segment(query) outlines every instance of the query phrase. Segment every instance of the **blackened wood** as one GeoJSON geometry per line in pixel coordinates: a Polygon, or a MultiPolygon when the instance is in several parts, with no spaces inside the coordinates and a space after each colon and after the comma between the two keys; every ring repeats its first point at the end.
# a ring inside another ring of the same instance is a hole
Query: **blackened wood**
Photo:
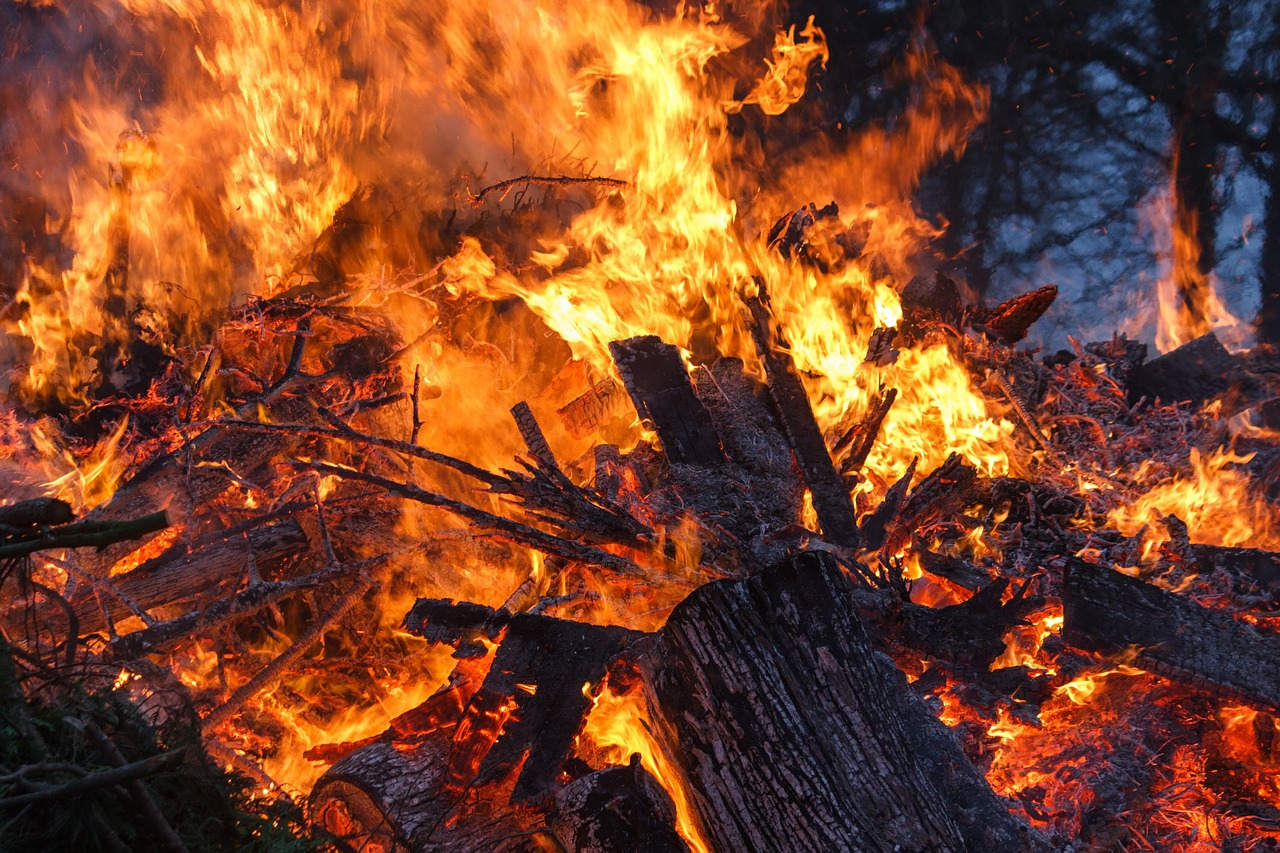
{"type": "Polygon", "coordinates": [[[726,460],[710,416],[695,394],[686,369],[677,348],[662,342],[657,336],[644,336],[611,343],[610,349],[620,374],[640,416],[653,422],[667,454],[672,462],[710,467],[720,466],[726,460]]]}
{"type": "Polygon", "coordinates": [[[529,451],[554,467],[557,462],[543,432],[527,402],[521,401],[511,408],[511,414],[524,441],[529,451]]]}
{"type": "Polygon", "coordinates": [[[480,786],[458,790],[447,788],[448,756],[453,744],[453,727],[444,727],[405,743],[387,736],[350,754],[331,767],[312,788],[310,813],[313,823],[347,843],[349,849],[390,853],[429,850],[439,853],[473,853],[477,851],[529,851],[538,835],[552,836],[542,812],[509,805],[510,779],[506,785],[480,786]]]}
{"type": "Polygon", "coordinates": [[[947,512],[955,508],[976,477],[976,469],[966,464],[959,454],[951,453],[945,461],[922,479],[910,493],[892,523],[888,526],[883,548],[886,554],[895,555],[918,531],[935,523],[947,512]]]}
{"type": "Polygon", "coordinates": [[[990,576],[980,568],[960,558],[930,551],[918,545],[913,549],[919,560],[921,568],[926,572],[942,578],[971,591],[976,591],[990,582],[990,576]]]}
{"type": "Polygon", "coordinates": [[[980,310],[975,319],[974,324],[1007,343],[1016,343],[1025,337],[1030,326],[1044,314],[1056,299],[1058,290],[1056,286],[1048,285],[1010,299],[989,310],[980,310]]]}
{"type": "Polygon", "coordinates": [[[432,644],[445,644],[461,650],[470,647],[479,635],[494,640],[512,617],[510,612],[469,602],[455,602],[445,599],[418,599],[404,619],[403,627],[407,631],[422,637],[432,644]]]}
{"type": "Polygon", "coordinates": [[[1012,818],[962,752],[953,735],[914,696],[901,672],[874,649],[854,604],[858,588],[828,554],[811,551],[782,566],[743,581],[719,581],[700,588],[675,609],[653,650],[640,661],[650,711],[671,730],[663,733],[668,749],[683,772],[699,821],[713,849],[726,851],[1003,851],[1040,849],[1034,836],[1012,818]]]}
{"type": "Polygon", "coordinates": [[[867,353],[864,359],[864,364],[871,364],[882,367],[895,363],[900,352],[893,346],[898,334],[898,329],[894,326],[888,327],[877,327],[873,332],[869,340],[867,353]]]}
{"type": "Polygon", "coordinates": [[[39,528],[26,533],[13,534],[0,547],[0,559],[23,556],[42,550],[69,548],[102,548],[112,544],[139,539],[169,527],[168,515],[162,511],[135,519],[119,521],[80,522],[45,528],[39,528]]]}
{"type": "Polygon", "coordinates": [[[687,853],[688,847],[675,830],[675,808],[670,796],[633,756],[629,766],[608,768],[588,774],[572,782],[557,795],[557,815],[555,830],[565,849],[579,853],[687,853]]]}
{"type": "Polygon", "coordinates": [[[1168,402],[1201,402],[1226,391],[1241,371],[1241,364],[1238,358],[1229,353],[1213,333],[1209,333],[1143,365],[1134,372],[1129,393],[1134,398],[1143,396],[1168,402]]]}
{"type": "Polygon", "coordinates": [[[485,633],[494,638],[505,627],[494,661],[480,691],[471,700],[466,716],[473,719],[485,715],[478,703],[509,704],[507,718],[484,746],[487,751],[475,757],[479,769],[472,768],[471,776],[483,782],[498,781],[520,766],[520,774],[512,794],[519,800],[532,800],[549,792],[592,704],[582,685],[599,682],[628,644],[647,635],[617,627],[603,627],[525,613],[512,615],[473,604],[456,605],[438,600],[419,600],[404,621],[409,632],[457,644],[469,633],[485,633]]]}
{"type": "MultiPolygon", "coordinates": [[[[140,470],[115,492],[110,500],[85,515],[83,521],[125,520],[166,509],[174,526],[185,527],[199,508],[227,489],[233,483],[223,465],[244,476],[297,443],[297,438],[289,435],[268,433],[248,435],[236,430],[224,430],[215,426],[206,430],[186,445],[158,458],[140,470]]],[[[278,423],[305,423],[311,419],[316,407],[307,398],[278,395],[265,404],[268,419],[278,423]]],[[[136,545],[125,544],[108,547],[98,554],[81,556],[82,566],[103,573],[114,562],[136,549],[136,545]]],[[[256,405],[245,410],[245,414],[258,409],[256,405]]]]}
{"type": "Polygon", "coordinates": [[[903,289],[900,295],[904,320],[907,325],[918,328],[935,322],[959,328],[963,317],[963,305],[959,291],[954,282],[945,274],[938,272],[931,278],[924,275],[914,277],[903,289]]]}
{"type": "MultiPolygon", "coordinates": [[[[289,566],[308,555],[309,540],[298,522],[291,519],[250,531],[244,536],[216,541],[189,553],[178,545],[109,582],[125,596],[143,610],[184,605],[191,601],[206,602],[225,597],[245,580],[250,552],[260,572],[268,578],[284,574],[289,566]]],[[[97,592],[83,584],[69,599],[79,619],[82,633],[104,630],[103,606],[116,621],[133,615],[132,609],[118,597],[108,592],[97,592]]]]}
{"type": "Polygon", "coordinates": [[[904,624],[900,639],[905,643],[934,657],[981,672],[989,671],[991,665],[1006,649],[1004,637],[1009,628],[1024,624],[1023,616],[1044,603],[1042,599],[1026,597],[1026,583],[1005,603],[1001,599],[1010,582],[1000,577],[962,603],[940,608],[925,607],[908,603],[903,606],[902,617],[904,624]]]}
{"type": "Polygon", "coordinates": [[[841,463],[840,474],[845,475],[857,472],[864,465],[877,438],[884,420],[896,399],[897,389],[890,388],[879,393],[869,403],[867,411],[862,420],[850,431],[848,452],[841,463]]]}
{"type": "Polygon", "coordinates": [[[904,473],[887,491],[881,504],[863,523],[860,530],[864,548],[874,551],[883,547],[891,527],[896,520],[902,508],[911,481],[915,473],[918,457],[914,457],[904,473]]]}
{"type": "Polygon", "coordinates": [[[586,683],[598,683],[611,663],[616,660],[630,642],[646,635],[616,627],[604,627],[527,614],[517,614],[511,619],[483,688],[514,700],[515,710],[479,767],[479,780],[500,779],[519,766],[520,774],[512,793],[514,801],[530,801],[549,792],[592,704],[583,688],[586,683]]]}
{"type": "Polygon", "coordinates": [[[1202,545],[1191,545],[1191,552],[1195,558],[1194,568],[1201,573],[1221,571],[1231,575],[1235,580],[1254,585],[1275,599],[1280,601],[1280,553],[1265,551],[1257,549],[1202,545]]]}
{"type": "Polygon", "coordinates": [[[1275,709],[1280,707],[1280,636],[1266,634],[1224,612],[1206,608],[1167,591],[1115,571],[1073,559],[1065,568],[1062,598],[1064,610],[1063,640],[1079,649],[1105,654],[1117,654],[1137,646],[1137,664],[1167,677],[1207,689],[1213,694],[1275,709]]]}
{"type": "Polygon", "coordinates": [[[6,534],[26,528],[70,523],[74,517],[70,505],[60,499],[44,497],[24,501],[0,507],[0,540],[6,534]]]}
{"type": "Polygon", "coordinates": [[[814,509],[825,536],[838,546],[853,547],[858,543],[857,525],[850,493],[835,467],[815,418],[805,390],[787,349],[787,344],[775,328],[767,308],[759,297],[746,299],[750,315],[750,328],[757,351],[764,365],[771,395],[811,496],[814,509]]]}

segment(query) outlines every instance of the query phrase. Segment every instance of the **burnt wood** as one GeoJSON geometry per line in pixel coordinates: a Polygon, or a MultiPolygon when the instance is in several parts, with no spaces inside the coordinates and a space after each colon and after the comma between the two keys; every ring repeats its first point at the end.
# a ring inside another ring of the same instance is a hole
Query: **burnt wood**
{"type": "Polygon", "coordinates": [[[1271,709],[1280,708],[1280,636],[1265,634],[1226,613],[1201,606],[1162,589],[1110,569],[1073,559],[1065,567],[1062,598],[1064,610],[1063,640],[1080,650],[1113,655],[1137,646],[1136,664],[1164,676],[1205,689],[1215,695],[1271,709]]]}
{"type": "Polygon", "coordinates": [[[750,313],[750,330],[758,353],[764,365],[770,393],[812,498],[814,509],[825,536],[836,545],[853,548],[858,542],[857,524],[850,493],[833,463],[802,383],[787,349],[787,344],[773,324],[768,308],[760,298],[752,297],[745,300],[750,313]]]}
{"type": "Polygon", "coordinates": [[[554,828],[565,849],[577,853],[687,853],[688,847],[675,830],[675,808],[670,796],[640,764],[638,755],[634,754],[628,767],[613,767],[587,774],[568,785],[557,795],[557,818],[554,828]]]}
{"type": "MultiPolygon", "coordinates": [[[[228,596],[246,578],[250,553],[261,574],[270,577],[285,574],[291,564],[309,555],[309,541],[299,522],[290,519],[252,530],[241,536],[215,541],[189,553],[183,545],[176,546],[109,582],[128,600],[144,610],[167,607],[178,607],[191,602],[212,601],[228,596]]],[[[108,591],[97,592],[89,585],[81,585],[70,597],[70,603],[79,619],[81,633],[105,630],[104,607],[114,621],[134,615],[132,609],[119,597],[108,591]]]]}
{"type": "Polygon", "coordinates": [[[1168,402],[1198,402],[1206,400],[1226,391],[1240,374],[1242,367],[1240,360],[1227,351],[1213,333],[1209,333],[1142,365],[1133,374],[1130,386],[1130,396],[1135,399],[1143,396],[1168,402]]]}
{"type": "Polygon", "coordinates": [[[435,600],[419,600],[406,619],[406,630],[430,638],[440,637],[451,643],[471,632],[496,636],[499,629],[505,629],[489,673],[468,707],[465,718],[476,719],[503,705],[505,714],[489,742],[483,742],[472,777],[481,784],[504,779],[518,767],[521,771],[511,794],[516,801],[538,800],[549,792],[592,704],[582,685],[601,682],[607,668],[631,642],[648,635],[616,627],[603,627],[525,613],[512,615],[473,604],[453,605],[435,600]]]}
{"type": "Polygon", "coordinates": [[[855,607],[856,586],[827,553],[811,552],[744,581],[721,581],[703,586],[675,609],[652,652],[639,660],[652,715],[669,727],[663,738],[684,775],[703,831],[715,851],[1004,851],[1045,849],[1036,835],[1014,820],[964,755],[953,735],[913,694],[901,672],[875,650],[855,607]]]}
{"type": "Polygon", "coordinates": [[[723,464],[725,457],[709,413],[697,397],[678,349],[653,336],[644,336],[610,343],[610,350],[626,387],[640,416],[653,423],[668,457],[672,462],[713,468],[723,464]]]}

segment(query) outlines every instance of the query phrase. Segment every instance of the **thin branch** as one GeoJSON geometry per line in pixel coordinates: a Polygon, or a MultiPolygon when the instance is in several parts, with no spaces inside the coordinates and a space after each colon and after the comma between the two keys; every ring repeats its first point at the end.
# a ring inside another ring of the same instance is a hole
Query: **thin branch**
{"type": "Polygon", "coordinates": [[[176,765],[181,762],[185,754],[184,747],[124,765],[87,775],[63,784],[12,797],[0,798],[0,808],[10,808],[36,802],[65,798],[104,788],[128,783],[176,765]]]}
{"type": "Polygon", "coordinates": [[[507,180],[483,188],[479,193],[472,196],[471,203],[472,207],[480,207],[490,194],[499,193],[500,199],[505,198],[508,192],[516,186],[525,185],[556,186],[596,185],[620,188],[630,186],[627,181],[612,178],[596,177],[541,176],[528,175],[507,180]]]}

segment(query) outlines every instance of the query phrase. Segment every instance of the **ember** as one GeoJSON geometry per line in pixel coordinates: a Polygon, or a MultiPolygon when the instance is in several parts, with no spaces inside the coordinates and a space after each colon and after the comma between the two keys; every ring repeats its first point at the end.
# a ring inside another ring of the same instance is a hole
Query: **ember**
{"type": "Polygon", "coordinates": [[[1048,357],[1023,343],[1060,296],[1051,284],[990,304],[931,260],[946,230],[918,213],[912,199],[928,171],[961,155],[993,103],[919,31],[883,71],[885,86],[912,93],[893,120],[825,131],[812,91],[833,52],[820,15],[792,24],[780,6],[650,9],[631,2],[304,4],[105,0],[90,9],[31,2],[12,10],[4,48],[32,88],[33,127],[0,141],[8,157],[5,305],[7,387],[0,405],[0,453],[8,479],[0,511],[0,727],[16,747],[0,756],[0,830],[33,847],[72,797],[94,791],[87,831],[100,848],[187,849],[203,832],[168,786],[216,762],[253,788],[237,805],[260,820],[228,847],[271,836],[357,850],[1267,850],[1280,843],[1280,511],[1274,348],[1226,349],[1213,332],[1232,321],[1203,266],[1184,186],[1168,215],[1174,250],[1156,356],[1123,334],[1048,357]]]}

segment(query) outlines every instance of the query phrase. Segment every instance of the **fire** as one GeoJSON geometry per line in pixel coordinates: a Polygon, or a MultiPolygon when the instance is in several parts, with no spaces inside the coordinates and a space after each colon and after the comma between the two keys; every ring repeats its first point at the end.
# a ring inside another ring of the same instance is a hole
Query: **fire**
{"type": "Polygon", "coordinates": [[[1130,504],[1118,507],[1109,514],[1108,521],[1127,535],[1135,535],[1144,525],[1173,514],[1186,523],[1192,542],[1216,545],[1262,548],[1272,550],[1280,549],[1280,518],[1275,507],[1259,496],[1240,466],[1250,461],[1252,455],[1240,455],[1221,447],[1207,455],[1192,447],[1190,451],[1191,473],[1155,484],[1130,504]]]}
{"type": "MultiPolygon", "coordinates": [[[[873,330],[902,323],[901,291],[940,232],[912,210],[911,196],[929,167],[958,154],[988,111],[988,97],[919,37],[886,77],[915,94],[898,120],[842,135],[815,134],[782,156],[763,155],[769,123],[802,105],[829,53],[820,20],[780,30],[769,3],[744,12],[709,3],[660,15],[628,0],[580,0],[289,4],[256,0],[106,0],[90,11],[48,3],[48,22],[78,58],[78,32],[127,18],[133,28],[113,45],[132,58],[113,83],[93,59],[33,90],[31,137],[14,143],[9,182],[48,204],[43,225],[61,251],[27,252],[12,317],[6,313],[15,400],[83,413],[161,382],[129,371],[145,352],[174,362],[171,395],[190,411],[221,412],[239,382],[266,392],[291,351],[267,332],[259,298],[300,289],[393,324],[404,348],[376,356],[413,388],[413,441],[497,469],[524,447],[506,412],[534,390],[539,421],[567,470],[605,435],[570,436],[552,413],[613,371],[609,342],[652,333],[679,347],[690,364],[731,355],[758,369],[742,305],[764,287],[823,430],[831,433],[863,413],[882,387],[899,391],[854,490],[869,507],[916,461],[925,473],[957,451],[985,477],[1027,473],[1033,463],[1016,449],[1014,420],[975,390],[959,337],[931,336],[885,365],[863,362],[873,330]],[[807,202],[836,202],[839,212],[813,227],[811,258],[784,257],[765,240],[771,224],[807,202]],[[231,341],[209,325],[230,306],[245,307],[243,340],[231,341]]],[[[712,534],[690,513],[663,528],[648,557],[681,584],[571,578],[543,555],[517,551],[497,567],[465,550],[486,547],[443,510],[415,507],[398,512],[394,531],[409,541],[465,540],[466,545],[405,561],[414,583],[434,593],[501,607],[526,578],[534,594],[579,598],[575,617],[655,631],[700,575],[712,534]]],[[[435,689],[448,661],[429,655],[395,673],[374,663],[359,697],[333,686],[320,651],[256,701],[275,738],[237,718],[214,733],[259,756],[271,778],[305,791],[323,769],[301,758],[310,746],[373,736],[435,689]]],[[[1109,697],[1117,674],[1150,688],[1143,672],[1123,665],[1062,683],[1044,706],[1040,728],[1002,707],[979,727],[996,745],[988,777],[1001,792],[1057,811],[1059,824],[1079,828],[1091,803],[1080,793],[1101,734],[1072,735],[1070,758],[1057,766],[1054,739],[1095,712],[1121,720],[1109,697]],[[1067,767],[1075,780],[1053,788],[1052,767],[1067,767]]],[[[1225,449],[1190,453],[1190,473],[1155,482],[1157,467],[1120,471],[1148,492],[1106,518],[1128,537],[1170,514],[1186,522],[1192,542],[1280,549],[1280,519],[1239,468],[1250,458],[1225,449]]],[[[135,419],[123,415],[91,443],[77,444],[8,410],[0,412],[3,446],[31,447],[43,470],[16,479],[86,509],[106,501],[134,462],[135,419]]],[[[681,774],[649,729],[640,695],[605,689],[595,698],[584,736],[619,764],[635,753],[675,800],[681,834],[695,851],[706,851],[681,774]]],[[[1043,647],[1064,621],[1053,603],[1010,633],[995,669],[1022,665],[1059,678],[1043,647]]],[[[1190,289],[1208,309],[1202,323],[1163,298],[1160,347],[1165,350],[1227,320],[1203,276],[1190,289]]],[[[172,655],[182,682],[208,704],[227,693],[223,659],[198,644],[172,655]]],[[[1224,740],[1238,761],[1266,769],[1246,709],[1223,709],[1224,740]]],[[[916,603],[942,607],[965,597],[959,586],[922,577],[916,553],[903,555],[916,603]]],[[[1197,266],[1194,221],[1180,209],[1171,220],[1173,281],[1197,266]]],[[[219,498],[214,514],[284,513],[274,496],[247,489],[219,498]]],[[[974,526],[953,544],[966,560],[1004,560],[990,527],[974,526]]],[[[405,480],[438,480],[447,493],[497,503],[422,461],[403,462],[405,480]]],[[[281,489],[324,505],[344,497],[341,477],[308,478],[281,489]]],[[[499,702],[456,770],[477,763],[514,707],[499,702]]],[[[273,626],[247,641],[249,659],[268,661],[290,644],[273,626]]],[[[186,415],[158,428],[151,451],[184,447],[186,415]]],[[[627,504],[638,517],[647,513],[635,471],[622,471],[627,504]]],[[[940,695],[947,724],[970,723],[966,705],[950,692],[940,695]]],[[[628,447],[654,438],[636,424],[606,441],[628,447]]],[[[390,634],[406,607],[389,597],[379,629],[390,634]]],[[[312,351],[301,369],[322,387],[326,364],[312,351]]],[[[175,530],[140,555],[180,542],[175,530]]],[[[1159,545],[1148,527],[1143,559],[1159,545]]]]}
{"type": "Polygon", "coordinates": [[[677,830],[694,853],[712,853],[701,833],[679,771],[672,763],[650,731],[643,700],[638,690],[618,695],[607,685],[593,700],[593,706],[582,733],[595,745],[605,751],[608,759],[617,764],[626,764],[633,753],[639,753],[643,766],[674,799],[677,818],[677,830]]]}

